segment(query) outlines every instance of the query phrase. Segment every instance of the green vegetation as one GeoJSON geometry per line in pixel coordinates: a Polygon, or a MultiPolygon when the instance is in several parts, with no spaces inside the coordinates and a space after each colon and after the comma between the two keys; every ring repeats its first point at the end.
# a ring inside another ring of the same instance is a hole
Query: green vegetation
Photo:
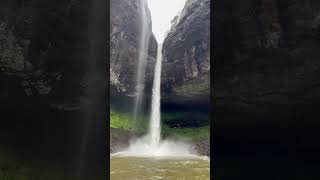
{"type": "Polygon", "coordinates": [[[188,139],[197,140],[202,139],[206,139],[210,137],[210,128],[209,126],[196,128],[171,128],[165,125],[163,125],[162,128],[162,136],[165,137],[181,138],[188,139]]]}
{"type": "Polygon", "coordinates": [[[110,109],[110,127],[113,128],[118,128],[134,132],[138,133],[142,133],[145,132],[146,128],[146,124],[147,125],[144,120],[144,117],[140,117],[138,118],[136,124],[133,120],[129,114],[117,111],[110,109]]]}
{"type": "MultiPolygon", "coordinates": [[[[199,127],[182,127],[178,128],[167,125],[167,123],[172,123],[179,122],[186,117],[186,113],[176,112],[174,113],[162,113],[162,135],[164,138],[169,137],[176,138],[193,139],[195,140],[208,138],[210,135],[210,129],[209,122],[207,122],[207,116],[202,114],[198,114],[196,120],[192,123],[198,124],[201,122],[200,124],[206,124],[199,127]],[[202,122],[205,121],[205,123],[202,122]]],[[[110,109],[110,128],[119,128],[138,133],[145,133],[148,125],[148,121],[145,121],[146,117],[140,117],[135,125],[134,121],[131,118],[130,114],[117,111],[110,109]]],[[[192,121],[190,120],[184,120],[187,121],[192,121]]]]}
{"type": "Polygon", "coordinates": [[[183,114],[181,113],[176,112],[174,113],[163,113],[161,114],[161,118],[162,122],[167,122],[171,120],[176,119],[183,117],[183,114]]]}
{"type": "Polygon", "coordinates": [[[134,129],[134,125],[131,119],[130,120],[130,116],[124,113],[114,112],[116,111],[110,110],[110,127],[113,128],[122,128],[120,129],[130,130],[130,131],[134,129]]]}
{"type": "Polygon", "coordinates": [[[163,113],[162,116],[162,136],[164,137],[183,138],[196,140],[209,138],[210,134],[210,127],[208,115],[204,113],[194,112],[175,112],[173,113],[163,113]]]}

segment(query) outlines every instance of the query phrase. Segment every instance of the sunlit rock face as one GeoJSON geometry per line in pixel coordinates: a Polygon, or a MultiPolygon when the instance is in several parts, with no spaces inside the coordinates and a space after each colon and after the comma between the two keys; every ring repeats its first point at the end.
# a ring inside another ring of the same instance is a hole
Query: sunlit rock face
{"type": "Polygon", "coordinates": [[[209,99],[210,85],[210,26],[210,0],[188,0],[180,14],[176,16],[172,22],[172,26],[163,44],[163,49],[164,61],[163,59],[162,86],[164,92],[165,92],[163,96],[164,100],[174,98],[176,101],[179,97],[183,100],[190,99],[196,100],[197,99],[209,99]]]}
{"type": "MultiPolygon", "coordinates": [[[[111,14],[110,21],[110,77],[111,89],[122,94],[134,94],[136,83],[137,69],[139,52],[139,45],[141,38],[141,11],[140,13],[141,0],[111,0],[110,5],[111,14]]],[[[148,87],[151,87],[153,79],[153,74],[157,48],[157,43],[153,34],[151,34],[149,42],[149,50],[147,60],[146,74],[145,79],[148,87]]],[[[147,20],[149,25],[150,31],[152,26],[150,13],[149,11],[145,13],[148,14],[147,20]]]]}
{"type": "Polygon", "coordinates": [[[277,114],[276,112],[285,112],[289,115],[299,111],[301,112],[320,103],[319,84],[320,67],[319,34],[319,24],[320,2],[315,0],[299,1],[284,0],[280,1],[259,1],[249,0],[240,2],[231,0],[217,3],[216,4],[214,33],[214,78],[213,82],[214,86],[213,93],[217,107],[220,107],[239,111],[256,112],[267,112],[277,114]]]}

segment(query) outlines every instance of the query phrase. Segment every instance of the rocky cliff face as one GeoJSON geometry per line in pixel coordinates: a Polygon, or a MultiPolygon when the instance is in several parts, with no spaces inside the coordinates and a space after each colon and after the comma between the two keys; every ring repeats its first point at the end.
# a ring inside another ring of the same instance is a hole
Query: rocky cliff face
{"type": "Polygon", "coordinates": [[[51,98],[50,105],[68,109],[67,105],[76,109],[80,107],[73,107],[75,102],[79,102],[79,95],[84,92],[87,83],[86,78],[86,73],[89,63],[87,60],[89,56],[89,49],[90,40],[86,38],[90,28],[86,28],[89,23],[89,11],[82,8],[90,4],[84,1],[63,2],[57,3],[51,1],[43,2],[30,1],[2,1],[0,21],[0,62],[1,80],[8,81],[9,85],[1,89],[1,95],[3,99],[12,98],[38,98],[46,99],[51,98]],[[59,102],[54,103],[53,98],[59,102]]]}
{"type": "Polygon", "coordinates": [[[132,132],[131,132],[121,129],[110,128],[110,154],[111,154],[122,151],[127,148],[128,148],[130,144],[130,140],[131,140],[135,139],[139,137],[139,135],[135,134],[132,132]]]}
{"type": "MultiPolygon", "coordinates": [[[[139,44],[141,40],[142,22],[141,13],[141,0],[135,0],[131,1],[125,0],[111,0],[110,5],[111,15],[110,34],[110,53],[111,57],[110,62],[110,77],[111,89],[114,93],[118,92],[122,94],[131,94],[135,91],[137,70],[139,51],[139,44]]],[[[146,69],[146,78],[147,88],[151,86],[153,81],[153,75],[156,55],[157,47],[157,43],[153,34],[152,34],[150,38],[146,69]]],[[[151,31],[151,18],[149,10],[148,13],[147,11],[148,17],[146,18],[148,22],[147,23],[151,31]]]]}
{"type": "MultiPolygon", "coordinates": [[[[320,73],[319,28],[320,2],[316,0],[306,0],[302,1],[290,0],[247,0],[243,1],[232,0],[214,1],[214,33],[213,42],[214,64],[212,84],[213,84],[212,95],[214,99],[213,116],[216,121],[215,131],[216,135],[215,144],[215,153],[217,160],[217,164],[225,161],[236,166],[231,167],[238,171],[218,174],[224,179],[234,179],[238,177],[244,177],[248,179],[259,179],[266,169],[271,173],[265,178],[274,179],[285,179],[304,178],[305,173],[318,174],[312,170],[314,159],[319,160],[319,148],[318,140],[320,95],[319,77],[320,73]],[[303,169],[303,167],[309,167],[305,170],[297,172],[291,169],[303,169]],[[278,166],[273,166],[276,161],[278,166]]],[[[230,167],[226,163],[222,169],[230,167]]],[[[311,178],[317,178],[316,175],[311,178]]]]}
{"type": "MultiPolygon", "coordinates": [[[[1,114],[0,127],[0,142],[1,152],[10,147],[12,154],[16,153],[23,157],[36,157],[44,161],[48,160],[52,161],[65,162],[64,167],[74,167],[74,154],[81,152],[79,148],[83,142],[84,123],[100,124],[99,129],[105,126],[97,119],[101,114],[100,106],[105,113],[105,105],[99,99],[104,96],[106,87],[106,80],[99,78],[107,73],[105,68],[106,62],[101,55],[103,46],[101,39],[106,39],[107,35],[102,35],[101,31],[107,32],[100,23],[101,19],[107,20],[107,14],[104,18],[99,8],[95,5],[96,1],[77,0],[73,1],[60,1],[50,0],[46,1],[20,0],[0,1],[0,103],[1,114]],[[99,19],[96,18],[96,13],[100,13],[99,19]],[[58,146],[60,150],[54,151],[58,146]]],[[[104,148],[98,141],[95,145],[88,145],[92,151],[98,155],[104,148]]],[[[90,131],[97,132],[92,136],[101,137],[100,130],[90,131]]],[[[101,161],[92,155],[96,162],[101,161]]],[[[97,141],[91,138],[92,142],[97,141]]]]}
{"type": "Polygon", "coordinates": [[[164,92],[164,100],[180,97],[185,100],[188,99],[209,99],[210,87],[210,10],[210,0],[188,0],[185,5],[180,15],[176,16],[172,22],[172,27],[163,44],[163,54],[164,58],[163,63],[162,85],[164,92]]]}
{"type": "Polygon", "coordinates": [[[215,47],[214,52],[215,54],[213,92],[217,106],[227,108],[247,111],[262,112],[268,111],[273,113],[278,110],[283,111],[292,111],[304,109],[304,105],[320,103],[319,85],[320,65],[319,59],[320,55],[319,47],[320,43],[319,38],[319,32],[320,2],[315,0],[299,1],[286,0],[280,1],[258,0],[249,0],[240,2],[230,0],[216,3],[215,22],[215,35],[214,39],[215,47]]]}

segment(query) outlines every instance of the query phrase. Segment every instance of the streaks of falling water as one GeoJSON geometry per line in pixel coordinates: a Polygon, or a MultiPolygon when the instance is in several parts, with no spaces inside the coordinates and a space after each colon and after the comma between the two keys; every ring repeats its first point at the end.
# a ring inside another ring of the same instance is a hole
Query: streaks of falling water
{"type": "Polygon", "coordinates": [[[149,21],[148,17],[149,19],[147,0],[141,0],[138,2],[142,4],[138,7],[141,7],[140,11],[141,19],[141,33],[140,38],[139,53],[137,70],[136,85],[136,95],[134,107],[134,119],[136,122],[138,114],[141,112],[141,108],[143,105],[144,87],[145,75],[145,71],[147,62],[148,52],[149,42],[151,35],[151,28],[148,23],[149,21]]]}
{"type": "Polygon", "coordinates": [[[150,142],[151,148],[154,149],[158,148],[160,143],[161,125],[160,121],[161,117],[160,101],[161,99],[161,76],[162,56],[162,43],[158,45],[157,55],[156,68],[155,66],[154,79],[152,93],[152,101],[151,114],[149,131],[150,137],[150,142]]]}
{"type": "Polygon", "coordinates": [[[150,125],[148,134],[140,138],[134,140],[130,142],[130,146],[126,150],[113,154],[113,156],[128,156],[147,157],[151,156],[162,157],[189,157],[196,156],[196,154],[190,151],[191,146],[188,143],[184,142],[165,140],[161,140],[161,111],[160,107],[161,93],[161,77],[162,55],[162,44],[158,44],[157,59],[154,74],[154,79],[152,93],[152,103],[150,121],[150,125]]]}

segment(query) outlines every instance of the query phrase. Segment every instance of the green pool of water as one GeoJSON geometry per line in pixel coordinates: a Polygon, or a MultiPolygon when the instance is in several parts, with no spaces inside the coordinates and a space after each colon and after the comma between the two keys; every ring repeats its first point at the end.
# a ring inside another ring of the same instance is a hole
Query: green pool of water
{"type": "Polygon", "coordinates": [[[111,180],[155,180],[159,179],[168,180],[210,180],[210,161],[200,158],[187,157],[185,158],[169,158],[163,157],[159,158],[151,157],[117,157],[113,156],[110,160],[111,164],[110,170],[110,174],[111,180]]]}

